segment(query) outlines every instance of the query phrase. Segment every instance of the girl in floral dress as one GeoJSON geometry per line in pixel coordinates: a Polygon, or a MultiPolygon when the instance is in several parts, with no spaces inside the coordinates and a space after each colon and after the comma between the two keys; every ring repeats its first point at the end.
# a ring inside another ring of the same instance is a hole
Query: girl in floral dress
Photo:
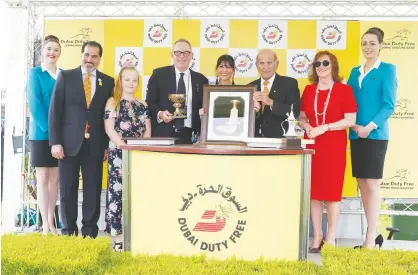
{"type": "Polygon", "coordinates": [[[123,236],[122,229],[122,150],[118,147],[125,144],[123,137],[151,137],[151,124],[148,107],[146,103],[137,99],[134,95],[139,83],[139,74],[135,68],[131,67],[124,67],[120,72],[115,86],[114,95],[108,101],[106,105],[104,118],[105,122],[105,130],[110,139],[108,153],[108,186],[106,203],[105,232],[115,238],[114,251],[122,251],[123,236]]]}

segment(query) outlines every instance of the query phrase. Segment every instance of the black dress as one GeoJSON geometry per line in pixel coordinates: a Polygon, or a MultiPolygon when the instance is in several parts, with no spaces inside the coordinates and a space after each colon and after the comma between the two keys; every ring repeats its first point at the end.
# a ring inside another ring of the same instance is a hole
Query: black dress
{"type": "MultiPolygon", "coordinates": [[[[109,142],[108,157],[108,185],[106,203],[105,228],[105,232],[113,236],[118,235],[122,233],[122,150],[111,141],[109,142]]],[[[122,99],[119,105],[119,109],[118,111],[106,105],[104,120],[114,118],[115,122],[114,129],[123,137],[142,137],[146,129],[146,119],[150,119],[148,107],[138,100],[129,101],[124,99],[122,99]]]]}

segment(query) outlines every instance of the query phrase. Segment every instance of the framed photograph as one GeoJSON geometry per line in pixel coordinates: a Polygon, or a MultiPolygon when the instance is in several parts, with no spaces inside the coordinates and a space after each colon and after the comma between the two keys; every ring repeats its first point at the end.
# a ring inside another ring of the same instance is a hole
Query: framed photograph
{"type": "Polygon", "coordinates": [[[248,137],[254,137],[255,117],[254,104],[252,99],[254,91],[256,93],[256,86],[244,85],[204,85],[203,91],[204,91],[203,105],[206,112],[202,119],[200,140],[201,144],[245,144],[248,137]]]}

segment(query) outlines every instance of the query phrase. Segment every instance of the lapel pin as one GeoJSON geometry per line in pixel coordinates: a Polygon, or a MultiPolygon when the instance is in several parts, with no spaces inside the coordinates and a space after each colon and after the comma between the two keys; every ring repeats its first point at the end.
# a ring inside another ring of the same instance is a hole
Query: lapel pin
{"type": "Polygon", "coordinates": [[[274,90],[273,93],[276,93],[276,90],[274,90]]]}
{"type": "Polygon", "coordinates": [[[102,86],[102,81],[99,77],[98,82],[99,82],[99,86],[102,86]]]}
{"type": "Polygon", "coordinates": [[[375,76],[374,78],[373,76],[372,81],[376,80],[375,76]]]}

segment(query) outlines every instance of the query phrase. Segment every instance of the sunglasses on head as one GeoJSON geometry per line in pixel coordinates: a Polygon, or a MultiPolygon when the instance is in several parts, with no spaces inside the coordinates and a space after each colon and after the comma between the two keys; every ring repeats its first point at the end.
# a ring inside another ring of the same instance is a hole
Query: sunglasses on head
{"type": "Polygon", "coordinates": [[[330,62],[327,60],[325,60],[321,63],[322,62],[320,61],[316,61],[314,62],[314,66],[317,68],[321,66],[322,63],[323,66],[325,67],[329,66],[330,62]]]}

